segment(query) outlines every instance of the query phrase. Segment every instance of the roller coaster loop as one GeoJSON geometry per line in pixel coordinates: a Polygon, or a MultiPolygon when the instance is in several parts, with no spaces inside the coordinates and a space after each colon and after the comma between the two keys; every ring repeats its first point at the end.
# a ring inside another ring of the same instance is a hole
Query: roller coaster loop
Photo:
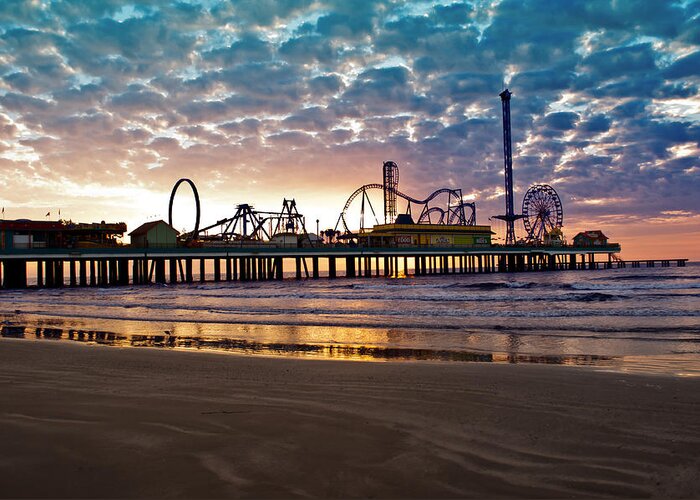
{"type": "Polygon", "coordinates": [[[194,230],[189,233],[189,239],[196,239],[198,235],[201,211],[200,208],[200,201],[197,189],[194,183],[190,179],[182,178],[177,181],[172,190],[169,202],[169,222],[170,226],[173,226],[173,217],[172,215],[173,203],[176,192],[181,183],[186,182],[189,184],[193,192],[196,205],[196,220],[194,230]]]}

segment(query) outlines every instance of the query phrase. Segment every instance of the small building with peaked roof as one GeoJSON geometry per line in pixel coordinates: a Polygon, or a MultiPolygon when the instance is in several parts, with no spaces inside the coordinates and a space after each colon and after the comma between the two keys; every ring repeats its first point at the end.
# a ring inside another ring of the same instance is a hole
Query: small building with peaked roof
{"type": "Polygon", "coordinates": [[[128,234],[131,238],[131,246],[142,248],[164,248],[177,246],[177,238],[179,232],[163,220],[148,222],[143,224],[128,234]]]}
{"type": "Polygon", "coordinates": [[[608,245],[608,238],[599,230],[590,230],[581,232],[574,236],[573,241],[573,245],[577,247],[604,246],[608,245]]]}

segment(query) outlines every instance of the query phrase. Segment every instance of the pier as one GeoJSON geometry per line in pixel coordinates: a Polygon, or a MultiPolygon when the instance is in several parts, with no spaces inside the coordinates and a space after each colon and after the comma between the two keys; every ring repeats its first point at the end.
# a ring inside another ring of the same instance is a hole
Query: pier
{"type": "Polygon", "coordinates": [[[340,247],[298,248],[293,249],[250,247],[203,248],[168,248],[160,249],[138,248],[82,249],[47,249],[13,250],[0,254],[2,287],[6,289],[31,287],[49,288],[66,286],[75,287],[189,283],[211,281],[259,281],[263,280],[373,277],[420,276],[444,274],[462,274],[572,270],[588,270],[617,268],[685,266],[687,259],[640,260],[626,261],[614,256],[620,246],[606,247],[505,247],[473,248],[362,248],[340,247]]]}

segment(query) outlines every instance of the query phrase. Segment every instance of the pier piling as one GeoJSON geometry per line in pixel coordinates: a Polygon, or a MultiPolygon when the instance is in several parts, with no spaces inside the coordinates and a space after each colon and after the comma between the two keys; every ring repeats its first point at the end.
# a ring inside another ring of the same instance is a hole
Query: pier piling
{"type": "Polygon", "coordinates": [[[327,263],[328,277],[334,279],[338,277],[338,259],[344,259],[345,269],[343,276],[350,278],[394,277],[407,275],[422,276],[426,275],[507,272],[536,272],[566,270],[587,270],[625,268],[685,266],[687,259],[665,259],[623,260],[614,255],[619,249],[518,247],[510,250],[498,248],[485,249],[481,251],[425,248],[383,249],[346,248],[282,250],[250,250],[231,248],[223,251],[194,249],[174,249],[170,251],[151,251],[144,249],[113,251],[100,255],[99,251],[77,250],[66,251],[42,249],[38,251],[29,250],[11,255],[0,253],[0,282],[3,288],[45,287],[122,286],[131,284],[193,282],[193,263],[196,258],[199,262],[199,282],[206,282],[207,261],[213,261],[213,281],[257,281],[284,278],[284,259],[292,259],[294,263],[294,277],[319,279],[322,273],[321,262],[327,263]],[[596,256],[604,255],[603,259],[596,261],[596,256]]]}

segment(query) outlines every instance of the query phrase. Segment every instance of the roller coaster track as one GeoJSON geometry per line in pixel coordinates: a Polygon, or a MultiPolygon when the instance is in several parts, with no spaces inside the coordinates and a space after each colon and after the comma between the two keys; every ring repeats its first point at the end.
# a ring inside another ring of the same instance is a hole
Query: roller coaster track
{"type": "MultiPolygon", "coordinates": [[[[456,190],[447,188],[442,188],[431,193],[428,197],[423,200],[416,199],[397,190],[394,191],[396,195],[409,202],[409,208],[411,203],[418,205],[425,205],[419,219],[419,223],[423,223],[427,220],[429,222],[429,215],[432,213],[440,212],[440,223],[446,223],[453,224],[456,218],[462,219],[458,222],[464,225],[474,225],[476,222],[476,208],[474,203],[463,201],[460,188],[456,190]],[[460,201],[453,206],[448,206],[448,210],[444,210],[438,207],[428,207],[428,203],[437,197],[444,193],[448,193],[448,200],[453,197],[460,201]],[[464,207],[469,207],[472,211],[471,216],[467,219],[463,211],[464,207]],[[455,210],[459,211],[461,215],[459,217],[455,210]],[[445,215],[449,218],[445,221],[445,215]]],[[[346,220],[346,214],[353,201],[361,194],[365,195],[366,191],[373,189],[384,189],[383,184],[371,183],[362,186],[352,193],[346,202],[344,207],[340,215],[335,229],[337,230],[341,222],[346,233],[350,233],[346,220]]]]}

